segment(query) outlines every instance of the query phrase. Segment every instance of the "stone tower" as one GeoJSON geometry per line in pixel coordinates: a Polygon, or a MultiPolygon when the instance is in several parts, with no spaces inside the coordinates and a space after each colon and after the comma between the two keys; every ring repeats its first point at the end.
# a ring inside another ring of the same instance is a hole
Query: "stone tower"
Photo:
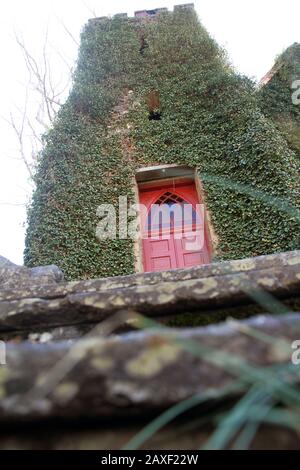
{"type": "MultiPolygon", "coordinates": [[[[120,196],[128,196],[130,203],[138,201],[150,180],[159,188],[165,178],[174,187],[193,182],[199,201],[206,209],[207,261],[243,258],[297,248],[297,228],[294,214],[297,198],[299,159],[271,118],[264,115],[260,99],[253,83],[232,69],[224,52],[209,35],[199,21],[192,4],[175,6],[172,12],[164,8],[136,12],[135,17],[129,18],[124,14],[90,20],[83,30],[73,86],[67,101],[60,110],[53,128],[48,134],[36,176],[36,189],[29,212],[25,254],[26,266],[55,264],[64,270],[67,279],[88,278],[126,274],[143,269],[143,249],[137,241],[119,235],[114,239],[99,240],[95,234],[99,219],[97,208],[102,204],[112,204],[118,209],[120,196]]],[[[170,197],[179,197],[175,190],[170,197]]]]}

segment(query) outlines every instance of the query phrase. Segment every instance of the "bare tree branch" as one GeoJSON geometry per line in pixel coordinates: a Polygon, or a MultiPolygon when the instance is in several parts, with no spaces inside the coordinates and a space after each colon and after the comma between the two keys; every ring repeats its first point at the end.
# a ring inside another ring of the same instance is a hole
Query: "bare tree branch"
{"type": "MultiPolygon", "coordinates": [[[[22,51],[26,67],[29,74],[29,82],[40,95],[42,99],[40,110],[43,114],[46,112],[47,119],[51,125],[61,104],[56,98],[63,93],[56,91],[53,85],[51,73],[51,68],[49,64],[47,46],[48,48],[48,27],[46,30],[42,53],[42,66],[39,66],[37,61],[29,51],[26,46],[23,39],[16,35],[16,41],[22,51]]],[[[45,127],[46,130],[50,126],[45,124],[45,120],[40,118],[40,113],[38,113],[39,117],[38,122],[45,127]]]]}
{"type": "Polygon", "coordinates": [[[26,206],[26,204],[24,203],[18,203],[4,202],[0,202],[0,205],[15,206],[13,207],[18,206],[26,206]]]}
{"type": "MultiPolygon", "coordinates": [[[[47,25],[41,50],[41,54],[39,58],[28,49],[24,40],[21,34],[15,32],[15,40],[21,51],[26,69],[28,74],[28,79],[26,84],[22,83],[25,89],[25,100],[23,106],[15,106],[15,110],[10,113],[9,117],[3,117],[14,132],[17,138],[19,159],[23,161],[30,177],[30,179],[33,183],[33,165],[42,146],[42,134],[47,131],[54,121],[56,115],[61,105],[61,100],[70,84],[71,68],[67,61],[63,56],[60,51],[55,51],[56,55],[64,64],[66,69],[65,76],[60,76],[58,82],[55,78],[55,61],[51,61],[51,56],[49,52],[49,30],[47,25]]],[[[78,45],[76,40],[66,26],[59,20],[66,32],[74,41],[78,45]]]]}
{"type": "Polygon", "coordinates": [[[33,175],[30,163],[27,156],[25,149],[24,136],[24,132],[27,113],[28,101],[28,87],[26,87],[24,107],[21,113],[19,109],[18,110],[20,113],[21,119],[18,125],[11,111],[9,119],[2,117],[11,127],[14,131],[18,141],[19,147],[19,155],[26,167],[31,179],[33,180],[33,175]]]}
{"type": "Polygon", "coordinates": [[[95,19],[98,16],[95,10],[88,5],[84,0],[82,0],[82,3],[85,7],[93,16],[95,19]]]}
{"type": "Polygon", "coordinates": [[[62,26],[65,31],[67,34],[73,41],[76,45],[78,47],[79,47],[79,43],[76,39],[72,33],[62,20],[56,16],[57,19],[62,26]]]}

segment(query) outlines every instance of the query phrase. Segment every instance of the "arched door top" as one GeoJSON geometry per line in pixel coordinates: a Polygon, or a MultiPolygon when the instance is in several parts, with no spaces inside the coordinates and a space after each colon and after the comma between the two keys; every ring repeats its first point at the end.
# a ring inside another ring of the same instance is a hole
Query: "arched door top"
{"type": "Polygon", "coordinates": [[[160,195],[148,209],[148,213],[146,223],[146,227],[144,227],[144,231],[150,236],[157,233],[165,231],[184,230],[192,230],[196,223],[201,224],[200,215],[196,212],[195,201],[191,201],[195,204],[193,204],[177,194],[169,191],[165,191],[160,195]]]}

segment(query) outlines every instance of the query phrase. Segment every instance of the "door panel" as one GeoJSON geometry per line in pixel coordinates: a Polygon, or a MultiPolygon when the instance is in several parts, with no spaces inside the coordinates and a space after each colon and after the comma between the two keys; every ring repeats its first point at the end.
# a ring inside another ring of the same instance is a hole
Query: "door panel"
{"type": "Polygon", "coordinates": [[[183,238],[174,240],[175,241],[176,249],[175,248],[179,268],[189,267],[197,265],[206,264],[210,262],[209,257],[209,253],[205,241],[203,234],[199,235],[200,234],[188,234],[187,236],[183,236],[183,238]]]}
{"type": "Polygon", "coordinates": [[[143,241],[145,268],[146,271],[160,271],[177,268],[177,262],[176,258],[174,241],[172,236],[168,239],[164,239],[162,236],[159,240],[145,239],[143,241]]]}
{"type": "Polygon", "coordinates": [[[145,271],[160,271],[179,268],[189,267],[197,265],[206,264],[210,262],[210,250],[204,223],[204,215],[196,206],[199,202],[194,182],[186,183],[182,184],[177,184],[140,190],[140,202],[146,206],[147,210],[143,216],[142,221],[143,243],[143,255],[145,271]],[[182,204],[186,203],[192,205],[194,212],[197,218],[197,226],[195,226],[194,216],[189,218],[191,226],[187,232],[181,233],[176,224],[171,224],[167,235],[164,235],[165,223],[158,227],[156,219],[155,231],[157,231],[155,239],[150,238],[148,229],[151,224],[152,217],[149,217],[149,213],[153,204],[166,204],[165,200],[172,210],[173,201],[178,201],[182,204]]]}

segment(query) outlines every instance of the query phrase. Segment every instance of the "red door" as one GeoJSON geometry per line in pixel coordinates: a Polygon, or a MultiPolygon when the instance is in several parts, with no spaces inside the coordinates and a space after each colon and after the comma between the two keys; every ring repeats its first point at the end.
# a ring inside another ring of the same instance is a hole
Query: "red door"
{"type": "Polygon", "coordinates": [[[145,271],[161,271],[210,263],[210,253],[203,209],[198,199],[194,182],[172,184],[172,186],[164,186],[140,189],[140,203],[146,207],[142,221],[143,247],[143,262],[145,271]]]}

